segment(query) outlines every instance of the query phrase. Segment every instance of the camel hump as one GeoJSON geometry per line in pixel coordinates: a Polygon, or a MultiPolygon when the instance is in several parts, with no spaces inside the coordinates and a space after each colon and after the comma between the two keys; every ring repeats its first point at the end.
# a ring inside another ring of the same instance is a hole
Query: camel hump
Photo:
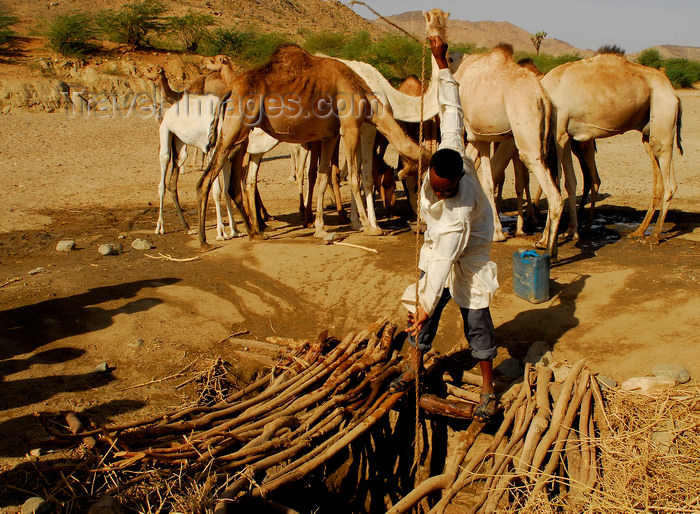
{"type": "Polygon", "coordinates": [[[502,54],[506,57],[508,58],[512,58],[514,50],[512,45],[508,43],[502,42],[501,42],[494,48],[494,52],[498,52],[502,54]]]}
{"type": "Polygon", "coordinates": [[[299,45],[292,43],[282,43],[275,49],[270,57],[269,62],[270,63],[289,62],[290,59],[299,59],[310,60],[311,56],[306,50],[302,49],[299,45]]]}

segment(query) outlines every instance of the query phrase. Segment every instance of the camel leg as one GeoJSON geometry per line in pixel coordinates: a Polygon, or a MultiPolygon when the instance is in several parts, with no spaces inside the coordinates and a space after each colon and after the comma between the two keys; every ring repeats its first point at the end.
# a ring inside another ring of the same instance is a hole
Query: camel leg
{"type": "Polygon", "coordinates": [[[292,167],[288,178],[289,182],[297,182],[297,171],[299,166],[299,162],[301,157],[301,145],[297,144],[289,143],[290,155],[292,163],[292,167]]]}
{"type": "Polygon", "coordinates": [[[160,171],[160,179],[158,187],[159,201],[159,211],[155,234],[164,234],[163,206],[166,187],[166,178],[168,169],[172,158],[174,167],[173,144],[173,134],[163,126],[161,126],[160,133],[160,147],[159,151],[160,171]]]}
{"type": "MultiPolygon", "coordinates": [[[[200,244],[200,250],[205,251],[211,247],[206,241],[206,210],[208,197],[214,181],[223,168],[232,152],[241,140],[246,141],[250,126],[244,125],[241,116],[231,115],[224,119],[221,133],[212,158],[197,184],[198,206],[198,236],[200,244]]],[[[233,178],[232,183],[234,190],[241,187],[240,177],[243,173],[235,164],[242,165],[243,156],[240,156],[232,165],[232,172],[233,178]]],[[[250,223],[247,214],[244,209],[239,195],[238,202],[235,197],[233,199],[242,216],[247,230],[250,235],[250,223]]]]}
{"type": "Polygon", "coordinates": [[[233,217],[233,207],[231,197],[229,193],[231,178],[231,162],[229,159],[224,166],[220,177],[223,182],[223,191],[225,192],[224,197],[226,204],[229,223],[229,233],[228,237],[222,229],[223,239],[230,239],[242,236],[242,234],[237,230],[236,223],[233,217]]]}
{"type": "Polygon", "coordinates": [[[309,149],[308,145],[297,145],[298,155],[296,162],[296,166],[295,173],[299,197],[299,214],[302,218],[302,224],[305,220],[306,204],[308,195],[304,188],[306,168],[309,154],[309,149]]]}
{"type": "Polygon", "coordinates": [[[652,233],[644,241],[652,244],[658,244],[668,206],[677,188],[671,162],[671,143],[664,144],[658,140],[643,136],[643,141],[645,149],[651,158],[654,179],[652,201],[644,219],[638,228],[628,236],[633,237],[644,237],[644,233],[650,223],[656,209],[661,204],[658,218],[652,233]]]}
{"type": "MultiPolygon", "coordinates": [[[[324,193],[327,187],[329,179],[331,158],[337,141],[337,135],[321,142],[320,157],[316,159],[318,171],[318,190],[316,204],[315,232],[314,236],[318,238],[325,238],[329,235],[325,228],[323,217],[323,211],[324,193]]],[[[312,161],[311,166],[314,166],[314,152],[312,148],[312,161]]],[[[311,188],[309,191],[309,206],[311,203],[311,188]]]]}
{"type": "Polygon", "coordinates": [[[168,189],[170,192],[178,215],[186,231],[191,234],[193,233],[190,229],[189,225],[185,219],[183,211],[179,202],[179,199],[177,186],[179,178],[179,173],[182,166],[187,157],[187,147],[182,141],[175,139],[174,144],[173,166],[168,185],[168,189]]]}
{"type": "Polygon", "coordinates": [[[567,194],[568,209],[570,214],[569,225],[565,234],[565,238],[570,239],[578,239],[578,227],[576,197],[576,189],[577,183],[573,165],[571,149],[571,142],[568,138],[562,145],[562,149],[560,161],[561,162],[564,176],[565,187],[567,194]]]}
{"type": "Polygon", "coordinates": [[[584,209],[588,194],[590,191],[591,199],[591,205],[586,230],[590,230],[592,225],[595,209],[595,205],[600,185],[600,180],[595,160],[595,140],[579,142],[572,141],[571,149],[578,160],[582,171],[584,183],[582,197],[579,209],[579,216],[583,217],[584,209]]]}
{"type": "Polygon", "coordinates": [[[505,179],[505,171],[513,156],[517,156],[514,140],[502,141],[504,142],[494,143],[494,153],[490,161],[491,170],[493,183],[496,189],[495,202],[495,206],[496,212],[501,212],[501,205],[503,186],[505,179]]]}
{"type": "Polygon", "coordinates": [[[492,208],[494,217],[494,227],[493,242],[505,241],[506,239],[503,233],[499,216],[495,205],[493,187],[493,181],[490,160],[490,142],[476,141],[475,144],[481,158],[481,164],[479,174],[479,179],[482,187],[492,208]]]}
{"type": "MultiPolygon", "coordinates": [[[[316,223],[312,221],[313,215],[312,202],[319,169],[319,161],[324,143],[317,141],[309,145],[310,162],[308,172],[306,179],[305,202],[304,209],[304,218],[303,223],[305,227],[310,227],[316,223]]],[[[317,193],[317,197],[320,198],[322,204],[324,197],[325,187],[317,193]]],[[[324,210],[321,204],[321,212],[324,210]]]]}
{"type": "Polygon", "coordinates": [[[250,238],[261,239],[269,238],[262,233],[264,225],[261,221],[261,217],[259,211],[257,184],[257,177],[259,169],[259,165],[262,159],[263,153],[249,154],[249,162],[247,167],[247,171],[245,175],[245,190],[244,205],[250,219],[252,227],[248,233],[250,238]]]}
{"type": "Polygon", "coordinates": [[[538,248],[546,248],[546,252],[550,255],[553,260],[557,257],[557,233],[561,216],[563,209],[563,205],[560,192],[556,186],[550,172],[544,165],[540,157],[541,153],[535,153],[539,157],[533,158],[530,157],[530,153],[526,154],[521,150],[519,154],[519,159],[536,177],[548,201],[548,215],[544,231],[541,239],[534,245],[538,248]]]}
{"type": "MultiPolygon", "coordinates": [[[[521,161],[517,157],[512,161],[513,162],[515,181],[515,188],[517,204],[518,214],[516,225],[516,230],[515,234],[518,236],[524,236],[525,234],[523,228],[524,224],[523,191],[525,190],[529,209],[533,209],[529,203],[529,191],[526,190],[526,181],[529,181],[529,172],[521,161]]],[[[534,210],[532,214],[534,215],[534,210]]]]}
{"type": "Polygon", "coordinates": [[[359,140],[360,146],[361,166],[359,171],[361,183],[361,194],[364,198],[367,211],[367,223],[364,234],[373,236],[378,235],[383,235],[383,231],[378,226],[374,204],[374,183],[372,175],[373,152],[375,139],[377,132],[376,128],[372,124],[366,123],[360,127],[359,140]]]}
{"type": "Polygon", "coordinates": [[[348,224],[350,221],[345,210],[342,205],[342,201],[340,189],[340,179],[339,156],[339,143],[340,139],[338,139],[338,143],[334,148],[333,154],[331,160],[331,176],[333,193],[335,201],[337,214],[339,215],[339,224],[348,224]]]}

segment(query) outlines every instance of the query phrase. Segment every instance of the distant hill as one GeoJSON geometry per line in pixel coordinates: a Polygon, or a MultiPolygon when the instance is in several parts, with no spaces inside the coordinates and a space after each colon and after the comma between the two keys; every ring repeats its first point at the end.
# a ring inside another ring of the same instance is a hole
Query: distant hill
{"type": "MultiPolygon", "coordinates": [[[[503,42],[511,44],[516,51],[534,52],[530,33],[508,22],[483,21],[475,22],[448,18],[448,36],[451,42],[460,43],[471,43],[478,47],[491,48],[503,42]]],[[[385,18],[418,37],[425,33],[425,21],[421,11],[411,11],[385,18]]],[[[582,58],[592,55],[593,51],[579,49],[565,42],[552,38],[545,38],[539,51],[556,56],[564,54],[579,54],[582,58]]],[[[392,32],[396,32],[395,28],[380,19],[372,20],[381,29],[392,32]]]]}
{"type": "MultiPolygon", "coordinates": [[[[479,21],[453,20],[451,17],[448,21],[448,35],[451,41],[457,43],[470,43],[478,47],[492,48],[502,42],[510,43],[516,51],[534,52],[530,33],[508,22],[479,21]]],[[[425,30],[424,19],[421,11],[411,11],[400,14],[386,17],[390,21],[417,36],[422,36],[425,30]]],[[[543,40],[540,51],[555,56],[566,54],[579,55],[584,58],[593,55],[594,50],[577,48],[563,41],[548,37],[543,40]]],[[[663,45],[652,47],[658,49],[662,58],[684,58],[700,62],[700,47],[663,45]]],[[[376,19],[372,21],[377,27],[390,32],[398,32],[395,28],[380,19],[376,19]]],[[[633,58],[639,54],[629,54],[633,58]]]]}
{"type": "Polygon", "coordinates": [[[700,47],[679,46],[671,45],[660,45],[652,47],[658,50],[662,58],[683,58],[700,62],[700,47]]]}

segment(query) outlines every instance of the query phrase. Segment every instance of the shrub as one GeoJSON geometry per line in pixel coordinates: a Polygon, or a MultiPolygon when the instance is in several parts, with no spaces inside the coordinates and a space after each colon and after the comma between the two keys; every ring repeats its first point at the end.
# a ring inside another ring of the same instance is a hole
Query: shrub
{"type": "Polygon", "coordinates": [[[639,54],[636,61],[640,64],[657,69],[661,68],[663,65],[662,60],[660,54],[658,50],[653,48],[645,50],[639,54]]]}
{"type": "Polygon", "coordinates": [[[675,88],[688,88],[692,87],[694,83],[700,81],[700,63],[683,58],[675,58],[662,61],[667,76],[675,88]]]}
{"type": "Polygon", "coordinates": [[[306,36],[305,44],[303,45],[306,50],[313,54],[318,52],[335,57],[344,57],[345,53],[344,51],[347,44],[347,38],[346,34],[327,32],[321,33],[311,33],[306,36]]]}
{"type": "Polygon", "coordinates": [[[208,37],[206,42],[207,52],[210,55],[218,55],[220,54],[235,55],[239,54],[249,38],[250,34],[245,34],[234,29],[226,28],[220,28],[208,37]]]}
{"type": "Polygon", "coordinates": [[[533,61],[542,73],[546,74],[554,68],[558,66],[566,63],[580,60],[582,58],[577,54],[563,54],[558,56],[554,56],[547,54],[541,54],[538,56],[533,57],[533,61]]]}
{"type": "Polygon", "coordinates": [[[18,22],[18,18],[5,11],[0,8],[0,46],[9,45],[16,38],[16,33],[10,27],[18,22]]]}
{"type": "Polygon", "coordinates": [[[211,55],[224,54],[228,55],[237,62],[245,66],[257,66],[268,61],[270,56],[278,46],[287,41],[279,35],[275,34],[251,32],[241,32],[234,29],[219,29],[211,36],[207,42],[207,54],[211,55]]]}
{"type": "Polygon", "coordinates": [[[209,34],[209,29],[215,22],[213,16],[207,14],[190,11],[184,16],[178,17],[171,17],[168,23],[168,30],[172,33],[179,39],[187,51],[196,52],[203,40],[207,38],[209,34]]]}
{"type": "Polygon", "coordinates": [[[166,23],[163,16],[167,9],[164,5],[157,0],[142,0],[138,2],[125,5],[118,11],[108,10],[101,12],[98,18],[98,23],[103,32],[113,41],[129,44],[135,48],[141,48],[148,45],[148,37],[153,34],[162,33],[166,28],[166,23]]]}
{"type": "Polygon", "coordinates": [[[92,19],[88,14],[75,12],[75,13],[56,16],[51,22],[47,30],[46,35],[49,41],[49,46],[55,51],[63,56],[80,58],[97,49],[97,45],[93,41],[95,34],[94,24],[92,19]]]}

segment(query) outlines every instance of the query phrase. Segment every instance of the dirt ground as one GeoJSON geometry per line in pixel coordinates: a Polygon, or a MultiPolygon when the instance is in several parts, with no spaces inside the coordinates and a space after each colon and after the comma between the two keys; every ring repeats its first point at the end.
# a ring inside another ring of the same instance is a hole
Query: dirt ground
{"type": "MultiPolygon", "coordinates": [[[[267,156],[260,171],[260,192],[269,212],[276,217],[264,243],[241,238],[220,243],[216,250],[199,255],[196,237],[183,233],[170,199],[166,198],[166,235],[154,235],[158,202],[158,125],[153,117],[98,118],[55,113],[2,115],[0,146],[0,336],[0,470],[14,467],[31,449],[42,447],[43,432],[32,413],[65,409],[88,410],[92,418],[101,422],[131,419],[175,406],[194,391],[190,387],[174,388],[194,372],[206,368],[219,356],[244,370],[250,363],[224,339],[233,332],[247,330],[246,338],[264,340],[269,336],[309,339],[325,328],[338,337],[386,315],[403,325],[405,316],[398,300],[415,275],[415,235],[405,227],[406,204],[401,192],[397,208],[402,216],[381,219],[381,226],[395,234],[369,238],[338,225],[336,216],[328,210],[326,219],[331,228],[349,234],[345,242],[377,249],[378,254],[347,246],[319,244],[309,229],[300,228],[295,186],[288,181],[290,162],[288,148],[283,143],[267,156]],[[103,243],[122,243],[124,254],[101,257],[96,249],[103,243]],[[145,252],[130,248],[134,238],[147,238],[156,248],[145,252]],[[76,240],[77,249],[69,253],[56,252],[56,243],[64,239],[76,240]],[[177,258],[200,257],[190,262],[161,261],[144,256],[161,253],[177,258]],[[116,368],[109,376],[93,374],[93,369],[103,361],[116,368]],[[194,362],[184,375],[139,387],[134,386],[173,375],[194,362]]],[[[684,156],[674,159],[678,189],[665,224],[666,240],[654,248],[624,237],[642,219],[651,197],[651,167],[637,133],[598,142],[598,160],[602,183],[598,215],[592,232],[560,246],[560,261],[551,269],[551,300],[535,306],[512,293],[512,252],[531,247],[537,234],[493,245],[492,259],[499,265],[500,290],[492,306],[500,361],[511,356],[521,359],[534,340],[546,341],[556,359],[572,361],[585,357],[593,370],[619,381],[646,374],[659,361],[685,364],[694,379],[700,377],[698,341],[700,302],[700,185],[697,179],[700,153],[700,91],[682,91],[684,156]]],[[[453,305],[446,312],[435,346],[444,352],[461,336],[461,321],[453,305]]],[[[192,169],[181,177],[180,194],[190,222],[195,224],[195,183],[200,173],[192,169]]],[[[513,231],[515,207],[511,177],[505,188],[505,225],[513,231]]],[[[207,239],[215,240],[212,206],[207,239]]]]}

